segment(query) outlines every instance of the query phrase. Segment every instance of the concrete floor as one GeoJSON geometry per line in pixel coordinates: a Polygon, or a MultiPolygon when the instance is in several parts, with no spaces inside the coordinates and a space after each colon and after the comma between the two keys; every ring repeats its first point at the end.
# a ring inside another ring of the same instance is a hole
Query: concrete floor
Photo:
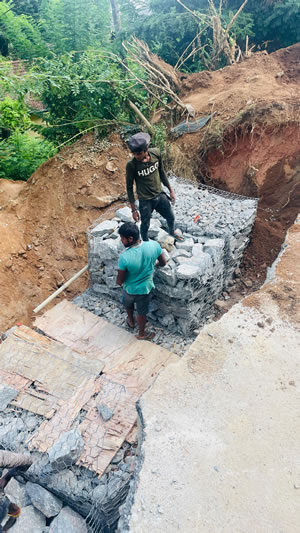
{"type": "Polygon", "coordinates": [[[300,533],[300,445],[299,394],[300,382],[299,359],[300,354],[299,311],[299,279],[300,220],[290,231],[285,249],[274,269],[274,277],[264,287],[235,306],[219,321],[206,326],[180,362],[169,365],[140,401],[144,424],[143,461],[129,521],[130,533],[160,532],[171,533],[178,531],[188,533],[300,533]]]}

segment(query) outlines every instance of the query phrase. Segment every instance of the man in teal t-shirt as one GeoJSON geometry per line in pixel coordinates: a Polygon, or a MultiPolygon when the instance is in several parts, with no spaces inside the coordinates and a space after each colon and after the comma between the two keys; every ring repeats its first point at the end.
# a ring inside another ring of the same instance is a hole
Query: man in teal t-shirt
{"type": "Polygon", "coordinates": [[[154,287],[153,278],[154,267],[157,259],[160,266],[165,266],[166,262],[160,246],[157,242],[152,240],[144,242],[140,241],[140,235],[138,227],[132,223],[124,223],[119,230],[121,240],[126,249],[119,257],[117,283],[124,288],[122,300],[127,312],[127,323],[130,328],[134,328],[134,304],[136,305],[137,315],[137,321],[139,329],[137,339],[149,340],[154,337],[154,333],[146,333],[145,329],[146,321],[146,316],[149,309],[150,293],[154,287]]]}

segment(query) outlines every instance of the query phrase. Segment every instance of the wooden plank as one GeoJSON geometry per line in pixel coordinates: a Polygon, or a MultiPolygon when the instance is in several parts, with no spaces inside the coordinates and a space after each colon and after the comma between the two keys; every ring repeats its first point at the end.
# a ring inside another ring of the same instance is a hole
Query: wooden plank
{"type": "Polygon", "coordinates": [[[49,394],[61,399],[66,400],[71,397],[78,387],[86,378],[96,377],[101,371],[103,367],[103,363],[98,360],[90,360],[84,357],[77,352],[62,344],[42,336],[23,326],[17,330],[14,334],[8,337],[5,342],[0,345],[0,369],[11,373],[18,372],[31,381],[36,381],[47,390],[49,394]]]}
{"type": "Polygon", "coordinates": [[[179,358],[170,352],[148,341],[138,341],[133,334],[102,319],[83,309],[79,308],[70,302],[64,301],[43,316],[36,321],[36,325],[44,331],[72,348],[85,353],[88,357],[99,358],[104,362],[103,372],[113,379],[122,379],[126,385],[126,378],[133,377],[137,383],[141,394],[151,385],[161,370],[168,364],[179,358]],[[59,328],[55,327],[59,322],[59,328]]]}
{"type": "Polygon", "coordinates": [[[72,397],[62,404],[50,421],[46,420],[40,425],[38,430],[34,434],[28,441],[28,448],[31,450],[36,449],[44,453],[48,451],[59,438],[63,432],[68,431],[72,427],[74,420],[84,406],[96,392],[96,380],[86,378],[81,384],[77,391],[72,396],[72,397]]]}
{"type": "Polygon", "coordinates": [[[48,335],[60,341],[70,347],[86,354],[91,357],[98,358],[104,358],[117,350],[127,346],[134,340],[134,336],[125,330],[114,325],[84,309],[83,309],[65,300],[34,321],[36,326],[48,335]]]}
{"type": "Polygon", "coordinates": [[[51,337],[59,340],[60,333],[69,340],[69,343],[76,342],[76,340],[89,331],[98,321],[98,317],[91,313],[83,310],[83,312],[78,312],[79,308],[66,300],[63,300],[58,304],[41,316],[36,318],[34,325],[51,337]],[[74,320],[76,324],[76,328],[74,328],[74,320]]]}
{"type": "Polygon", "coordinates": [[[125,440],[129,443],[132,444],[136,443],[138,439],[138,428],[137,421],[133,426],[131,430],[127,436],[125,440]]]}
{"type": "Polygon", "coordinates": [[[7,385],[12,387],[18,390],[21,390],[31,383],[31,380],[28,379],[17,373],[13,373],[7,372],[1,369],[0,372],[0,383],[3,385],[7,385]]]}
{"type": "Polygon", "coordinates": [[[137,383],[139,394],[142,395],[152,384],[162,370],[166,365],[178,360],[177,356],[158,346],[153,343],[146,341],[136,341],[135,343],[113,355],[109,360],[105,360],[105,366],[103,371],[108,378],[121,380],[126,385],[128,379],[134,378],[137,383]]]}
{"type": "Polygon", "coordinates": [[[126,437],[135,423],[137,418],[136,403],[139,397],[138,391],[131,380],[128,387],[124,387],[123,382],[112,381],[101,375],[99,394],[94,400],[84,420],[79,427],[83,438],[85,442],[85,448],[78,462],[80,465],[97,472],[99,476],[103,475],[114,456],[122,445],[126,437]],[[113,413],[112,418],[105,422],[102,418],[97,409],[98,404],[103,404],[109,408],[113,413]]]}
{"type": "Polygon", "coordinates": [[[11,403],[16,406],[20,408],[24,409],[36,414],[41,415],[48,419],[50,419],[54,414],[56,410],[57,406],[57,400],[50,396],[42,398],[38,397],[26,390],[19,392],[17,399],[12,401],[11,403]],[[55,407],[50,405],[54,403],[55,407]]]}

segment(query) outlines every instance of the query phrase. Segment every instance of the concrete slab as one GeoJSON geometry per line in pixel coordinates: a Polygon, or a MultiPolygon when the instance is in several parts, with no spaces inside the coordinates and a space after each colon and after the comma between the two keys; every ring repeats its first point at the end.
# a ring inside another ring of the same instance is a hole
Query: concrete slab
{"type": "Polygon", "coordinates": [[[138,478],[133,507],[127,521],[125,509],[120,530],[125,532],[128,524],[130,533],[143,533],[150,528],[157,533],[191,532],[204,533],[298,533],[300,512],[299,417],[299,394],[300,380],[299,359],[300,336],[296,322],[299,315],[299,275],[295,278],[295,267],[300,246],[299,221],[290,232],[286,248],[275,268],[275,277],[260,290],[230,310],[220,321],[205,328],[182,360],[167,367],[143,397],[140,404],[144,431],[144,441],[142,446],[143,462],[138,478]]]}

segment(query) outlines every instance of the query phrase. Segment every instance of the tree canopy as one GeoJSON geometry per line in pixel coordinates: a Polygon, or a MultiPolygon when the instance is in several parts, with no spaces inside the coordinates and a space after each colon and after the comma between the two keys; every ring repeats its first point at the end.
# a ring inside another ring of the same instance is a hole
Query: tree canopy
{"type": "MultiPolygon", "coordinates": [[[[150,50],[172,65],[186,72],[194,72],[206,69],[213,70],[242,59],[250,46],[257,50],[266,48],[269,52],[300,41],[300,0],[234,0],[4,0],[0,1],[0,139],[2,153],[9,141],[8,153],[13,154],[13,146],[30,147],[26,137],[29,129],[39,130],[41,143],[45,137],[56,144],[68,142],[84,132],[97,127],[104,132],[112,125],[133,123],[135,105],[148,119],[158,103],[167,106],[172,91],[164,93],[151,85],[151,68],[147,70],[134,54],[136,43],[143,41],[150,50]],[[30,100],[33,96],[41,101],[44,109],[42,126],[32,125],[30,100]]],[[[48,145],[43,157],[52,151],[52,146],[48,145]]]]}

